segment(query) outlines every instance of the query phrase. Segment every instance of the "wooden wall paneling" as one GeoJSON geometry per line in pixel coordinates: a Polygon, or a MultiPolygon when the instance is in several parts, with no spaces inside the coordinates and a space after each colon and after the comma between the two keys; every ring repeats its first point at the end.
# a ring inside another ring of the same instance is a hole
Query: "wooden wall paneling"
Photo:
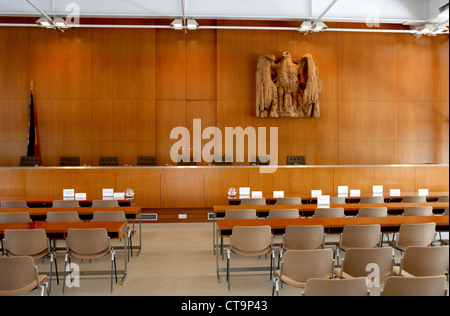
{"type": "Polygon", "coordinates": [[[157,32],[153,29],[95,29],[93,32],[93,73],[94,99],[107,100],[132,100],[155,99],[156,46],[155,40],[157,32]]]}
{"type": "Polygon", "coordinates": [[[26,192],[26,169],[0,169],[0,197],[18,197],[25,198],[26,192]]]}
{"type": "Polygon", "coordinates": [[[291,174],[291,182],[292,180],[291,188],[292,194],[297,194],[301,196],[311,196],[311,190],[322,190],[322,195],[328,195],[333,196],[335,191],[334,184],[334,169],[330,167],[318,168],[313,168],[294,167],[290,168],[291,174]]]}
{"type": "MultiPolygon", "coordinates": [[[[216,31],[212,30],[202,30],[198,32],[188,32],[186,39],[186,96],[187,100],[216,100],[217,90],[216,79],[216,31]]],[[[205,20],[200,23],[204,24],[205,20]]]]}
{"type": "Polygon", "coordinates": [[[0,150],[2,154],[0,156],[0,166],[6,166],[8,167],[19,166],[20,160],[20,156],[25,156],[27,153],[27,140],[20,142],[9,142],[0,141],[0,150]]]}
{"type": "Polygon", "coordinates": [[[353,142],[339,142],[339,165],[362,165],[385,164],[395,164],[397,161],[397,154],[396,150],[397,142],[393,141],[357,141],[353,142]]]}
{"type": "MultiPolygon", "coordinates": [[[[186,34],[183,32],[166,29],[157,29],[156,34],[156,99],[177,100],[186,100],[186,82],[187,78],[186,73],[187,69],[186,40],[186,34]]],[[[166,25],[171,23],[171,21],[167,21],[166,25]]],[[[164,23],[164,21],[159,21],[159,23],[164,23]]]]}
{"type": "Polygon", "coordinates": [[[38,100],[50,100],[91,99],[93,94],[92,75],[92,29],[73,29],[69,32],[48,32],[48,30],[39,28],[29,28],[29,78],[34,81],[35,97],[38,100]]]}
{"type": "Polygon", "coordinates": [[[110,157],[119,157],[119,165],[122,166],[126,165],[131,166],[137,166],[137,157],[142,155],[143,156],[156,156],[155,147],[155,142],[133,141],[110,141],[108,142],[93,142],[92,151],[92,166],[99,166],[99,157],[103,156],[110,157]]]}
{"type": "Polygon", "coordinates": [[[112,188],[115,189],[116,185],[115,178],[115,174],[116,170],[113,168],[109,168],[107,167],[103,168],[91,168],[71,169],[71,182],[70,184],[72,189],[75,189],[75,192],[80,193],[86,193],[88,198],[102,198],[102,189],[108,188],[108,189],[112,188]]]}
{"type": "Polygon", "coordinates": [[[234,187],[238,191],[240,187],[248,187],[248,169],[245,168],[212,167],[214,168],[205,168],[205,207],[212,207],[216,205],[227,205],[227,197],[228,189],[234,187]]]}
{"type": "Polygon", "coordinates": [[[449,192],[449,166],[415,166],[415,192],[418,192],[418,189],[427,189],[431,192],[449,192]]]}
{"type": "Polygon", "coordinates": [[[291,194],[291,172],[289,168],[279,168],[273,173],[261,173],[260,168],[258,167],[252,167],[248,169],[249,179],[248,181],[251,191],[262,191],[264,197],[273,197],[273,191],[284,191],[286,197],[291,194]]]}
{"type": "Polygon", "coordinates": [[[437,163],[448,164],[449,162],[449,141],[423,141],[417,140],[415,141],[398,141],[398,163],[409,164],[433,164],[437,163]]]}
{"type": "Polygon", "coordinates": [[[91,142],[83,141],[41,141],[40,145],[41,149],[41,162],[43,166],[59,166],[59,157],[64,156],[80,156],[80,165],[83,166],[84,165],[89,166],[93,165],[92,158],[92,149],[91,142]]]}
{"type": "Polygon", "coordinates": [[[285,165],[287,156],[305,156],[306,160],[306,165],[339,165],[339,143],[335,141],[285,141],[280,138],[279,145],[279,165],[285,165]]]}
{"type": "Polygon", "coordinates": [[[129,188],[133,189],[135,193],[136,199],[134,204],[143,208],[158,208],[161,206],[160,199],[160,181],[161,179],[160,174],[161,172],[159,168],[144,168],[134,169],[123,168],[119,169],[116,169],[116,182],[115,191],[120,192],[124,192],[129,188]]]}
{"type": "Polygon", "coordinates": [[[15,141],[27,141],[28,125],[28,118],[29,100],[0,100],[0,141],[10,142],[15,141]]]}
{"type": "Polygon", "coordinates": [[[205,181],[204,168],[194,167],[178,167],[173,169],[163,168],[161,171],[161,208],[192,208],[205,207],[205,181]]]}
{"type": "Polygon", "coordinates": [[[348,186],[349,193],[351,189],[357,189],[361,190],[361,196],[372,196],[373,192],[373,185],[382,185],[379,183],[375,183],[374,172],[374,167],[334,167],[334,196],[338,196],[338,186],[348,186]]]}
{"type": "Polygon", "coordinates": [[[415,188],[414,186],[415,180],[415,168],[412,166],[392,166],[386,167],[378,166],[374,168],[374,183],[379,185],[383,185],[383,188],[385,196],[390,196],[390,189],[399,189],[403,192],[414,192],[415,188]]]}
{"type": "Polygon", "coordinates": [[[29,98],[30,86],[30,82],[28,76],[28,52],[29,48],[28,37],[28,28],[18,28],[2,27],[0,30],[0,43],[2,43],[0,47],[0,100],[25,100],[29,98]]]}
{"type": "Polygon", "coordinates": [[[30,168],[26,170],[26,198],[39,197],[59,197],[63,200],[63,189],[71,189],[71,169],[50,169],[30,168]]]}

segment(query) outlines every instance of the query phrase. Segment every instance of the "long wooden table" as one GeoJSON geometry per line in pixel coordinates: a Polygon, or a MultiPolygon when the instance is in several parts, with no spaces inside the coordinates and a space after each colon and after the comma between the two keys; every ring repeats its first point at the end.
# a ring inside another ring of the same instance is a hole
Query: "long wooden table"
{"type": "Polygon", "coordinates": [[[402,224],[417,223],[436,223],[436,231],[449,231],[449,216],[433,215],[435,216],[399,216],[377,217],[355,217],[333,218],[309,218],[287,219],[258,219],[236,220],[221,220],[217,221],[217,229],[215,242],[214,244],[216,256],[216,266],[218,279],[220,282],[220,272],[225,272],[225,269],[219,269],[219,236],[230,236],[233,227],[238,226],[270,226],[272,230],[284,231],[288,225],[322,225],[324,228],[324,233],[336,233],[341,232],[346,225],[361,225],[380,224],[382,231],[387,229],[390,233],[398,230],[402,224]]]}
{"type": "MultiPolygon", "coordinates": [[[[0,201],[25,201],[29,207],[52,207],[53,201],[58,200],[64,200],[63,196],[53,196],[19,197],[4,196],[0,197],[0,201]]],[[[85,200],[78,200],[80,206],[85,207],[91,207],[93,200],[113,200],[112,198],[108,199],[102,197],[98,197],[94,196],[89,198],[85,200]]],[[[120,206],[134,206],[135,197],[131,197],[133,198],[117,199],[120,206]]]]}
{"type": "MultiPolygon", "coordinates": [[[[0,234],[2,239],[6,229],[17,229],[21,230],[28,229],[44,229],[49,239],[61,238],[65,237],[69,229],[73,228],[78,229],[86,229],[105,228],[107,231],[110,238],[118,239],[123,238],[124,242],[124,269],[117,272],[123,275],[122,276],[120,284],[123,284],[127,276],[127,264],[128,258],[127,243],[126,232],[127,222],[89,222],[91,221],[83,222],[52,222],[52,223],[41,221],[37,221],[29,223],[0,223],[0,234]]],[[[89,274],[92,272],[85,271],[81,274],[89,274]]],[[[96,271],[95,273],[100,273],[96,271]]]]}
{"type": "Polygon", "coordinates": [[[130,247],[133,249],[137,249],[137,257],[141,253],[142,247],[142,228],[141,211],[141,207],[130,206],[128,207],[119,207],[121,208],[113,207],[87,207],[65,208],[49,208],[45,207],[41,208],[0,208],[0,213],[7,213],[24,212],[29,213],[32,220],[37,221],[41,221],[45,220],[48,212],[61,212],[74,211],[78,213],[81,219],[87,220],[91,220],[94,212],[117,211],[123,211],[128,221],[132,223],[133,233],[135,230],[135,222],[138,221],[139,227],[139,245],[130,247]]]}

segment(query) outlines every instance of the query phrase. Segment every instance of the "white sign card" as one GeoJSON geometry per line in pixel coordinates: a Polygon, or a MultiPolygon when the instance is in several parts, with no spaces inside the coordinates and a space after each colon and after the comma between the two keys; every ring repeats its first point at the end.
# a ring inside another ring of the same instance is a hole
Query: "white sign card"
{"type": "Polygon", "coordinates": [[[397,197],[401,195],[401,190],[399,189],[390,189],[390,196],[393,197],[397,197]]]}
{"type": "Polygon", "coordinates": [[[383,196],[383,185],[374,185],[373,188],[373,196],[383,196]]]}
{"type": "Polygon", "coordinates": [[[71,198],[73,199],[75,195],[75,190],[73,189],[63,189],[63,197],[66,198],[71,198]]]}
{"type": "Polygon", "coordinates": [[[80,200],[85,201],[87,197],[86,198],[86,193],[75,193],[75,198],[76,200],[80,200]]]}
{"type": "Polygon", "coordinates": [[[328,195],[322,195],[317,197],[317,204],[320,205],[330,205],[330,196],[328,195]]]}
{"type": "Polygon", "coordinates": [[[103,189],[102,192],[102,196],[105,197],[113,197],[114,191],[114,189],[103,189]]]}
{"type": "Polygon", "coordinates": [[[358,189],[351,189],[350,192],[350,196],[353,197],[360,197],[361,193],[362,192],[358,189]]]}
{"type": "Polygon", "coordinates": [[[122,200],[125,199],[125,194],[124,192],[118,193],[115,192],[114,195],[114,199],[118,200],[122,200]]]}
{"type": "Polygon", "coordinates": [[[322,195],[322,190],[311,190],[311,197],[318,197],[322,195]]]}
{"type": "Polygon", "coordinates": [[[250,196],[250,187],[240,187],[239,190],[239,195],[242,196],[250,196]]]}
{"type": "Polygon", "coordinates": [[[252,198],[262,198],[263,192],[261,191],[252,191],[251,194],[252,198]]]}
{"type": "Polygon", "coordinates": [[[273,191],[273,198],[284,198],[284,191],[273,191]]]}
{"type": "Polygon", "coordinates": [[[338,197],[348,197],[348,186],[338,186],[338,197]]]}
{"type": "Polygon", "coordinates": [[[418,189],[418,195],[421,196],[428,196],[429,192],[428,193],[428,189],[418,189]]]}

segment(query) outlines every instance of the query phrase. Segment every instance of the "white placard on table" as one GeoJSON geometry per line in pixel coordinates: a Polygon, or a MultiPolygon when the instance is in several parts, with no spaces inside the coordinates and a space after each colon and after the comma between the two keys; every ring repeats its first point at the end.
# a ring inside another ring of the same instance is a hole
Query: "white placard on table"
{"type": "Polygon", "coordinates": [[[311,197],[318,197],[322,195],[322,190],[311,190],[311,197]]]}
{"type": "Polygon", "coordinates": [[[348,197],[348,186],[338,186],[338,197],[348,197]]]}
{"type": "Polygon", "coordinates": [[[328,195],[322,195],[317,197],[317,204],[320,205],[330,205],[330,196],[328,195]]]}
{"type": "Polygon", "coordinates": [[[114,195],[114,189],[103,189],[102,192],[102,196],[105,197],[113,197],[114,195]]]}
{"type": "Polygon", "coordinates": [[[428,189],[418,189],[418,195],[421,196],[428,196],[429,192],[428,193],[428,189]]]}
{"type": "Polygon", "coordinates": [[[75,195],[75,190],[73,189],[63,189],[63,195],[64,199],[71,198],[73,199],[75,195]]]}
{"type": "Polygon", "coordinates": [[[85,201],[87,197],[86,193],[75,193],[75,200],[78,200],[85,201]]]}
{"type": "Polygon", "coordinates": [[[284,191],[273,191],[273,198],[284,198],[284,191]]]}
{"type": "Polygon", "coordinates": [[[351,189],[350,192],[350,197],[360,197],[361,195],[361,191],[358,189],[351,189]]]}
{"type": "Polygon", "coordinates": [[[394,197],[397,197],[401,195],[401,190],[399,189],[390,189],[390,196],[392,197],[396,196],[394,197]]]}
{"type": "Polygon", "coordinates": [[[252,191],[251,194],[252,198],[262,198],[263,196],[263,192],[261,191],[252,191]]]}
{"type": "Polygon", "coordinates": [[[373,196],[383,196],[383,185],[374,185],[373,188],[373,196]]]}
{"type": "Polygon", "coordinates": [[[123,192],[115,192],[113,196],[115,200],[121,200],[125,199],[125,193],[123,192]]]}
{"type": "Polygon", "coordinates": [[[239,195],[242,196],[250,196],[250,187],[240,187],[239,190],[239,195]]]}

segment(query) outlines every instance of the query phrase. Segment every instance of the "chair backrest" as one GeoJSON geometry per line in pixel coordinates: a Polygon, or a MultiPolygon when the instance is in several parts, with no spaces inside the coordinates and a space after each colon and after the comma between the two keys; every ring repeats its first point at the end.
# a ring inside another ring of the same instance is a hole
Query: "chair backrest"
{"type": "Polygon", "coordinates": [[[393,273],[392,272],[394,263],[394,250],[390,247],[382,247],[378,248],[351,248],[346,251],[342,264],[342,274],[346,274],[353,277],[366,277],[375,272],[374,268],[380,274],[373,276],[377,279],[373,279],[372,282],[380,282],[393,273]]]}
{"type": "Polygon", "coordinates": [[[283,237],[283,248],[286,250],[310,250],[314,249],[323,248],[324,244],[324,227],[321,225],[290,225],[286,227],[284,236],[283,237]]]}
{"type": "Polygon", "coordinates": [[[21,156],[19,165],[24,167],[31,166],[41,165],[41,157],[39,156],[21,156]]]}
{"type": "Polygon", "coordinates": [[[345,216],[344,209],[345,208],[317,208],[314,213],[314,216],[312,217],[319,218],[341,218],[345,216]]]}
{"type": "Polygon", "coordinates": [[[301,198],[299,197],[286,197],[282,198],[277,198],[276,203],[276,205],[298,205],[302,204],[301,198]]]}
{"type": "Polygon", "coordinates": [[[378,224],[371,225],[345,225],[342,232],[340,245],[349,248],[372,248],[380,245],[381,239],[381,226],[378,224]]]}
{"type": "Polygon", "coordinates": [[[68,229],[67,236],[67,247],[71,250],[75,252],[80,255],[92,255],[100,253],[106,249],[110,249],[110,243],[106,228],[97,228],[95,229],[68,229]]]}
{"type": "Polygon", "coordinates": [[[431,206],[414,206],[412,207],[406,207],[404,210],[403,215],[406,216],[432,216],[433,214],[433,207],[431,206]]]}
{"type": "Polygon", "coordinates": [[[92,207],[118,207],[120,206],[117,200],[93,200],[92,205],[92,207]]]}
{"type": "Polygon", "coordinates": [[[447,296],[446,281],[446,276],[416,277],[405,277],[391,276],[386,279],[383,289],[382,294],[384,296],[447,296]]]}
{"type": "Polygon", "coordinates": [[[364,196],[360,198],[360,203],[365,204],[371,204],[380,203],[384,203],[384,197],[382,196],[364,196]]]}
{"type": "Polygon", "coordinates": [[[28,206],[26,201],[1,201],[1,208],[27,208],[28,206]]]}
{"type": "Polygon", "coordinates": [[[80,157],[78,156],[63,156],[59,157],[59,166],[80,166],[80,157]]]}
{"type": "Polygon", "coordinates": [[[126,217],[125,212],[121,211],[97,211],[93,213],[93,217],[92,221],[95,222],[99,222],[118,221],[126,221],[126,217]]]}
{"type": "Polygon", "coordinates": [[[270,219],[277,218],[299,218],[299,210],[297,209],[273,209],[269,210],[268,218],[270,219]]]}
{"type": "Polygon", "coordinates": [[[31,217],[30,217],[29,213],[24,212],[10,213],[6,213],[0,212],[0,223],[27,223],[31,222],[31,217]]]}
{"type": "Polygon", "coordinates": [[[16,256],[32,256],[40,254],[49,248],[48,240],[47,237],[45,229],[12,230],[8,229],[4,231],[4,247],[6,251],[16,256]]]}
{"type": "Polygon", "coordinates": [[[403,203],[423,203],[427,202],[426,197],[427,196],[404,196],[402,200],[403,203]]]}
{"type": "Polygon", "coordinates": [[[414,224],[401,224],[398,235],[398,244],[405,246],[428,246],[435,241],[435,233],[436,223],[416,223],[414,224]]]}
{"type": "Polygon", "coordinates": [[[346,198],[344,197],[330,197],[330,204],[346,204],[346,198]]]}
{"type": "Polygon", "coordinates": [[[266,201],[265,198],[242,198],[241,201],[240,205],[266,205],[266,201]]]}
{"type": "Polygon", "coordinates": [[[255,209],[246,209],[244,210],[226,210],[225,214],[224,219],[257,219],[257,214],[255,209]]]}
{"type": "Polygon", "coordinates": [[[230,248],[234,251],[241,254],[251,254],[258,255],[258,253],[262,253],[266,252],[271,248],[272,244],[272,234],[270,226],[235,226],[232,230],[232,234],[230,237],[230,248]]]}
{"type": "Polygon", "coordinates": [[[438,198],[438,202],[449,202],[449,196],[441,196],[438,198]]]}
{"type": "Polygon", "coordinates": [[[119,157],[99,157],[99,166],[119,166],[119,157]]]}
{"type": "Polygon", "coordinates": [[[359,209],[357,216],[360,217],[384,217],[388,216],[388,212],[387,207],[363,207],[359,209]]]}
{"type": "Polygon", "coordinates": [[[289,250],[284,253],[283,259],[281,265],[281,274],[297,282],[305,282],[311,278],[328,278],[332,276],[334,263],[333,256],[333,251],[329,247],[324,249],[306,250],[289,250]]]}
{"type": "Polygon", "coordinates": [[[449,206],[447,206],[444,211],[443,215],[445,216],[449,216],[449,206]]]}
{"type": "Polygon", "coordinates": [[[443,275],[448,273],[449,265],[449,246],[427,247],[419,247],[411,246],[406,249],[402,261],[401,269],[415,276],[430,276],[443,275]]]}
{"type": "Polygon", "coordinates": [[[17,257],[0,257],[0,295],[19,295],[27,292],[29,288],[26,286],[35,281],[38,287],[36,274],[35,261],[29,256],[19,256],[17,257]]]}
{"type": "Polygon", "coordinates": [[[157,157],[155,156],[138,156],[137,159],[137,166],[156,166],[157,164],[157,157]]]}
{"type": "Polygon", "coordinates": [[[55,208],[67,208],[80,207],[80,205],[78,201],[76,200],[55,200],[54,202],[53,200],[52,207],[55,208]]]}
{"type": "Polygon", "coordinates": [[[302,296],[368,296],[369,293],[365,277],[357,277],[359,278],[347,279],[333,279],[313,278],[307,280],[305,289],[302,296]]]}
{"type": "Polygon", "coordinates": [[[65,212],[47,212],[47,219],[46,217],[47,222],[76,222],[80,221],[80,220],[78,212],[74,211],[69,211],[65,212]]]}

